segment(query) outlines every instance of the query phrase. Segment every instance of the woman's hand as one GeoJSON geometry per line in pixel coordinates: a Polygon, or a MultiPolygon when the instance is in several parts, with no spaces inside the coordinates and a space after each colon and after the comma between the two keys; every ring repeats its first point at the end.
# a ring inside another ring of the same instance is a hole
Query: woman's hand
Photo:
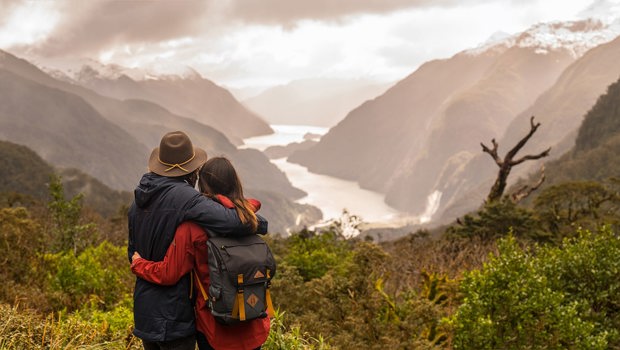
{"type": "Polygon", "coordinates": [[[140,258],[141,258],[141,256],[136,250],[132,256],[132,263],[135,259],[140,258]]]}

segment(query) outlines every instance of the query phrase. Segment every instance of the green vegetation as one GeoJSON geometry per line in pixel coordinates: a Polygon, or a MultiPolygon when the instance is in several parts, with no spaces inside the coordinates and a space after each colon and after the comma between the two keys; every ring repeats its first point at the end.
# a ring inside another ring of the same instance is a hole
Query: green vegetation
{"type": "MultiPolygon", "coordinates": [[[[265,349],[343,349],[356,348],[379,349],[599,349],[620,348],[620,246],[620,239],[611,225],[597,231],[603,221],[614,219],[615,211],[614,183],[572,183],[546,189],[536,198],[534,208],[520,207],[506,200],[490,204],[451,227],[437,240],[426,234],[415,234],[396,242],[377,244],[365,240],[345,239],[336,224],[323,232],[303,230],[286,238],[268,237],[279,264],[272,290],[277,311],[265,349]],[[594,227],[592,233],[580,231],[577,227],[594,227]]],[[[126,237],[124,213],[107,221],[84,210],[81,196],[65,198],[60,178],[52,178],[49,182],[49,201],[25,207],[0,207],[0,276],[5,282],[0,289],[0,311],[6,316],[0,323],[0,349],[75,349],[83,347],[106,349],[139,349],[142,343],[133,336],[132,291],[134,278],[129,271],[124,242],[119,236],[126,237]]]]}
{"type": "Polygon", "coordinates": [[[620,319],[620,295],[618,291],[620,285],[620,238],[607,229],[595,234],[585,232],[577,238],[564,241],[562,246],[534,246],[530,251],[520,247],[513,237],[500,241],[498,256],[491,256],[484,268],[466,273],[462,282],[463,302],[451,320],[454,326],[454,349],[599,349],[618,348],[620,341],[618,330],[620,319]]]}

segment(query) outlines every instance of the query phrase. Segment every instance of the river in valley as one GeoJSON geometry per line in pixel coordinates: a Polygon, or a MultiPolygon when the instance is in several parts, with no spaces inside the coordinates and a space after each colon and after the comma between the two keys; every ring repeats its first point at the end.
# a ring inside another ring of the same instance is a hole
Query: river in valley
{"type": "MultiPolygon", "coordinates": [[[[285,158],[271,160],[271,162],[284,172],[294,186],[308,193],[308,195],[298,200],[297,203],[309,204],[317,207],[323,212],[324,220],[340,218],[345,208],[350,214],[359,216],[365,223],[394,223],[403,224],[424,221],[425,217],[409,217],[384,203],[384,195],[380,193],[363,189],[355,182],[345,180],[329,176],[312,173],[306,168],[297,164],[287,162],[285,158]]],[[[311,134],[315,139],[326,133],[329,129],[312,126],[284,125],[271,125],[275,132],[274,134],[244,139],[245,147],[263,150],[270,146],[277,145],[286,145],[292,142],[300,142],[304,140],[304,135],[311,134]]]]}

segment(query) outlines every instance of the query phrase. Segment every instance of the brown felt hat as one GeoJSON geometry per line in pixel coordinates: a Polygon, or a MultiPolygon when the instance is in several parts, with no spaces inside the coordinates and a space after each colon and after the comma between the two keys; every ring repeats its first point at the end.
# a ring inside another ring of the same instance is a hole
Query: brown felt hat
{"type": "Polygon", "coordinates": [[[181,131],[168,132],[163,136],[160,143],[160,147],[153,149],[148,163],[150,171],[162,176],[173,177],[188,175],[197,169],[207,161],[207,153],[202,149],[193,146],[191,141],[187,134],[181,131]]]}

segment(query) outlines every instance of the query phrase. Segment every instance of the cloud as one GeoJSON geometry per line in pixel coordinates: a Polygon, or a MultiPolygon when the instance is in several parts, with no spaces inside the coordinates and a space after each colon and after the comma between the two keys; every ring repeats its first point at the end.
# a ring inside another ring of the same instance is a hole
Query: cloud
{"type": "Polygon", "coordinates": [[[235,0],[228,3],[228,15],[232,18],[250,23],[279,24],[288,27],[301,20],[308,20],[327,21],[336,20],[347,16],[365,14],[383,14],[405,9],[458,5],[481,2],[483,0],[340,0],[336,1],[332,0],[297,1],[285,0],[263,0],[259,1],[249,0],[235,0]]]}
{"type": "MultiPolygon", "coordinates": [[[[302,1],[280,0],[228,0],[128,1],[88,1],[59,0],[46,3],[55,7],[54,12],[60,16],[58,23],[43,40],[33,46],[29,41],[27,50],[32,54],[57,56],[62,55],[95,55],[116,46],[155,43],[186,36],[214,37],[237,25],[256,24],[280,26],[286,28],[294,27],[296,23],[302,20],[331,21],[354,15],[365,14],[382,14],[409,8],[418,7],[461,5],[465,2],[476,3],[484,0],[324,0],[302,1]]],[[[36,1],[0,0],[0,29],[2,24],[17,7],[40,6],[36,1]]],[[[35,21],[35,19],[19,18],[23,21],[35,21]]]]}
{"type": "Polygon", "coordinates": [[[101,50],[116,45],[129,45],[135,43],[154,43],[194,34],[201,29],[203,18],[210,4],[205,1],[80,1],[65,0],[56,2],[56,10],[63,15],[57,26],[50,32],[46,39],[31,49],[34,53],[50,55],[85,54],[95,54],[101,50]]]}
{"type": "Polygon", "coordinates": [[[9,14],[12,14],[15,9],[19,7],[20,3],[18,0],[0,0],[0,28],[6,24],[9,20],[10,18],[9,14]]]}

